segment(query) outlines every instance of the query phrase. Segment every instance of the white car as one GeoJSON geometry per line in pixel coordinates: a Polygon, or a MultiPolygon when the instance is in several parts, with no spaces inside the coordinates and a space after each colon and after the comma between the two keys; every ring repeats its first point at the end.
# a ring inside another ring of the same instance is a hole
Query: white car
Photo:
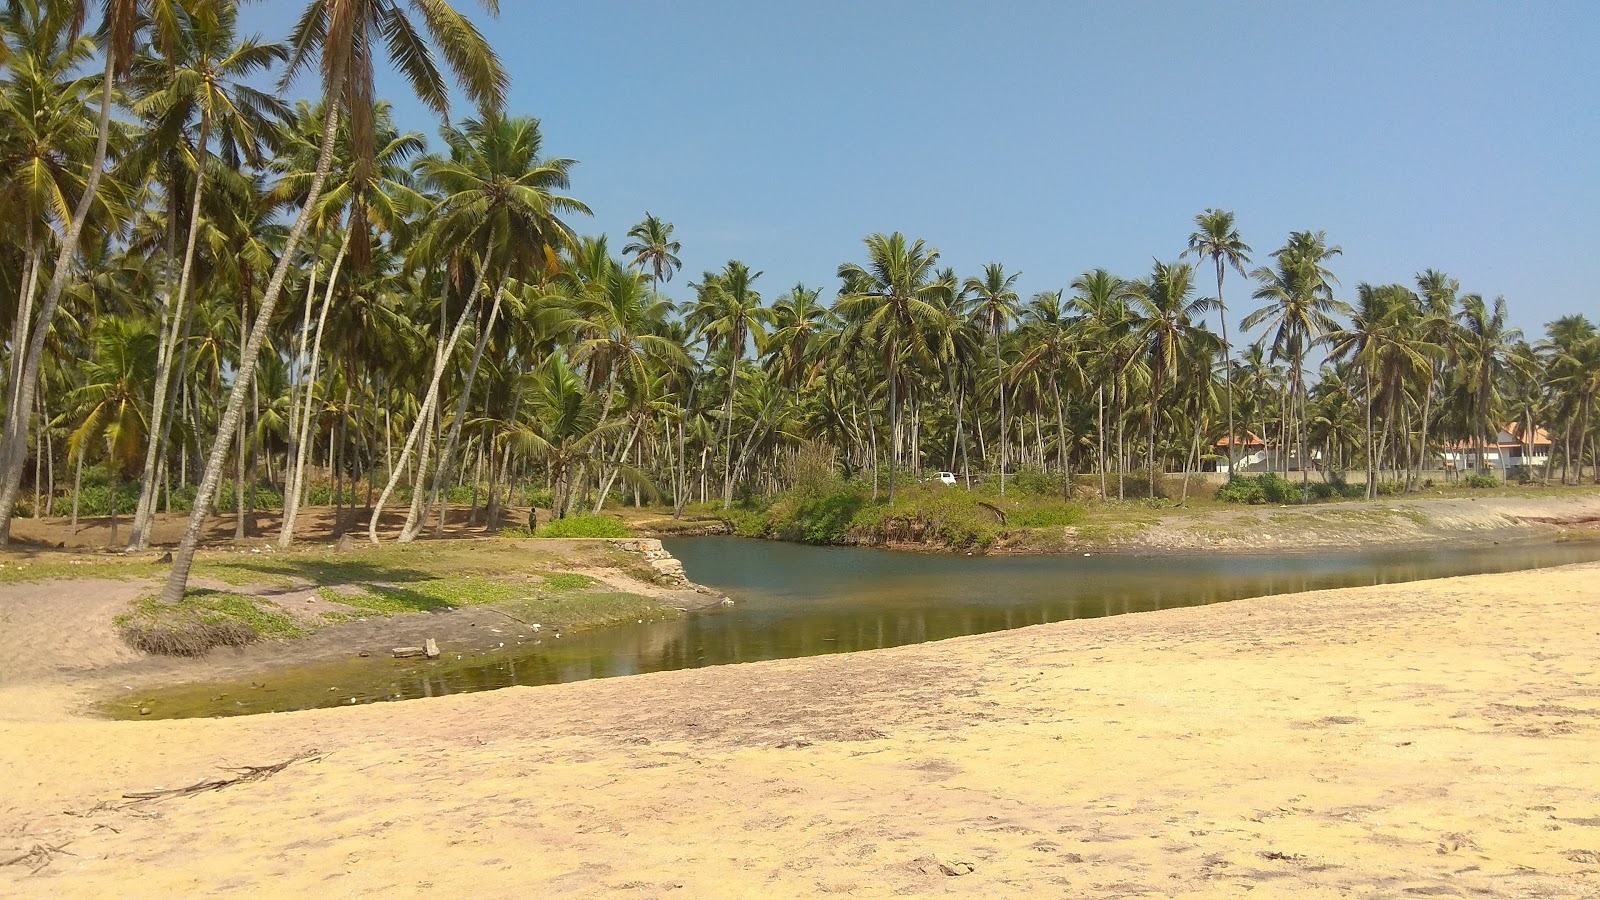
{"type": "Polygon", "coordinates": [[[949,486],[953,486],[957,484],[957,479],[954,473],[946,471],[937,473],[934,479],[943,484],[949,486]]]}

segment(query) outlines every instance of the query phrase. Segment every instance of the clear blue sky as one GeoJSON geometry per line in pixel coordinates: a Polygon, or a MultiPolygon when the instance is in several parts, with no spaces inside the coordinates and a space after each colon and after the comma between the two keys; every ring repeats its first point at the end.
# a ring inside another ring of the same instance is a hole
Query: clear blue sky
{"type": "MultiPolygon", "coordinates": [[[[859,257],[864,234],[897,230],[928,239],[963,276],[994,259],[1021,273],[1022,294],[1063,287],[1078,273],[1100,265],[1132,278],[1181,253],[1195,213],[1208,206],[1229,208],[1261,260],[1294,229],[1322,229],[1346,252],[1333,266],[1349,298],[1359,282],[1406,281],[1427,266],[1449,271],[1469,291],[1506,296],[1516,321],[1534,336],[1557,314],[1600,311],[1600,4],[1592,3],[1097,3],[807,2],[552,3],[505,0],[498,22],[459,0],[483,25],[512,76],[511,111],[542,118],[549,153],[579,159],[572,193],[595,209],[595,218],[572,223],[582,232],[621,235],[648,210],[676,223],[685,267],[667,292],[681,300],[701,273],[735,257],[766,273],[756,285],[770,301],[799,280],[834,293],[838,263],[859,257]]],[[[287,34],[303,3],[271,0],[246,8],[246,25],[274,38],[287,34]]],[[[401,125],[434,134],[436,123],[387,72],[379,90],[396,102],[401,125]]],[[[1247,283],[1232,275],[1226,288],[1235,318],[1254,307],[1247,283]]]]}

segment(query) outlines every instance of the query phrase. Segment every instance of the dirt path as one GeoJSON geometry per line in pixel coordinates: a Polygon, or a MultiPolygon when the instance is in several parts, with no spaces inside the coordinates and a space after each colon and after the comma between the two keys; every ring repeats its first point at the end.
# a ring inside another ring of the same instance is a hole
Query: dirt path
{"type": "Polygon", "coordinates": [[[0,868],[0,892],[31,896],[442,893],[500,896],[756,897],[816,894],[1125,897],[1350,896],[1600,896],[1600,564],[1296,595],[1031,628],[890,650],[272,716],[159,722],[17,721],[9,714],[37,688],[0,687],[0,765],[12,776],[0,800],[0,849],[64,846],[37,875],[20,865],[0,868]],[[273,764],[314,747],[327,755],[264,780],[190,797],[96,811],[126,793],[224,775],[217,766],[273,764]]]}

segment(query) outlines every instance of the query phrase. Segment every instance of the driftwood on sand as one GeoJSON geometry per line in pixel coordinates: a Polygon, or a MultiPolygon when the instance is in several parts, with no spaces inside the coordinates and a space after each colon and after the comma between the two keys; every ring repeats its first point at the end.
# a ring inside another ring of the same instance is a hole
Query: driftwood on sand
{"type": "Polygon", "coordinates": [[[292,764],[303,761],[314,761],[322,759],[323,755],[318,750],[310,750],[281,762],[265,766],[223,767],[225,771],[236,772],[235,776],[228,778],[204,779],[186,787],[124,793],[122,797],[135,803],[186,796],[223,789],[234,785],[263,780],[283,771],[292,764]]]}

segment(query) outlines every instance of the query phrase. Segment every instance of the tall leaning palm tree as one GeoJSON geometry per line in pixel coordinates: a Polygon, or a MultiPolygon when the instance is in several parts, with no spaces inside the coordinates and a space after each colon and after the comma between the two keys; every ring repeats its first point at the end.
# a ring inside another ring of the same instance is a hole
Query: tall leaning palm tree
{"type": "Polygon", "coordinates": [[[1020,272],[1007,274],[1001,264],[991,262],[985,266],[981,277],[967,279],[963,290],[971,298],[973,319],[984,333],[992,336],[995,354],[996,388],[999,400],[999,452],[1000,496],[1005,496],[1005,480],[1007,464],[1007,435],[1006,390],[1001,340],[1010,323],[1016,320],[1020,311],[1020,298],[1014,288],[1020,272]]]}
{"type": "Polygon", "coordinates": [[[1238,441],[1234,421],[1233,384],[1233,364],[1226,306],[1223,293],[1225,270],[1230,267],[1241,275],[1246,275],[1244,266],[1250,262],[1249,255],[1251,248],[1244,243],[1234,223],[1234,212],[1212,208],[1197,215],[1195,219],[1196,229],[1189,237],[1189,245],[1183,256],[1194,255],[1212,260],[1215,268],[1217,287],[1216,303],[1221,323],[1221,336],[1225,358],[1226,396],[1228,432],[1229,481],[1234,479],[1234,451],[1238,441]]]}
{"type": "Polygon", "coordinates": [[[909,243],[900,231],[889,235],[873,234],[864,239],[867,250],[867,264],[843,263],[837,271],[842,283],[835,309],[847,323],[847,327],[881,349],[884,358],[889,407],[891,445],[889,455],[889,500],[894,500],[897,447],[892,444],[899,430],[898,384],[902,360],[926,350],[927,325],[938,320],[940,311],[936,301],[949,293],[949,286],[935,271],[940,253],[919,239],[909,243]]]}
{"type": "Polygon", "coordinates": [[[187,234],[177,291],[163,311],[162,332],[150,413],[150,433],[143,466],[141,492],[128,550],[144,550],[148,545],[158,489],[156,470],[162,448],[163,426],[178,341],[193,279],[198,238],[203,228],[202,212],[214,126],[220,133],[235,170],[242,161],[260,163],[263,137],[291,114],[286,103],[244,82],[288,58],[284,46],[237,36],[237,8],[230,4],[218,3],[181,11],[185,26],[172,58],[142,60],[134,76],[149,83],[153,89],[135,105],[135,111],[155,120],[158,129],[185,130],[191,118],[198,117],[192,152],[194,174],[187,234]]]}
{"type": "MultiPolygon", "coordinates": [[[[316,173],[306,199],[288,235],[240,356],[240,364],[197,490],[194,507],[162,595],[163,602],[176,605],[183,598],[208,506],[219,484],[231,440],[249,394],[257,360],[300,241],[309,226],[333,160],[341,114],[348,114],[354,168],[358,182],[372,155],[374,48],[381,43],[423,103],[444,117],[449,111],[449,82],[439,70],[428,42],[432,40],[469,100],[486,109],[496,109],[502,104],[508,81],[496,55],[476,27],[444,0],[408,0],[411,15],[395,0],[311,0],[292,34],[290,64],[284,80],[291,79],[314,62],[319,63],[326,111],[316,173]]],[[[498,13],[498,0],[480,0],[489,13],[498,13]]]]}

